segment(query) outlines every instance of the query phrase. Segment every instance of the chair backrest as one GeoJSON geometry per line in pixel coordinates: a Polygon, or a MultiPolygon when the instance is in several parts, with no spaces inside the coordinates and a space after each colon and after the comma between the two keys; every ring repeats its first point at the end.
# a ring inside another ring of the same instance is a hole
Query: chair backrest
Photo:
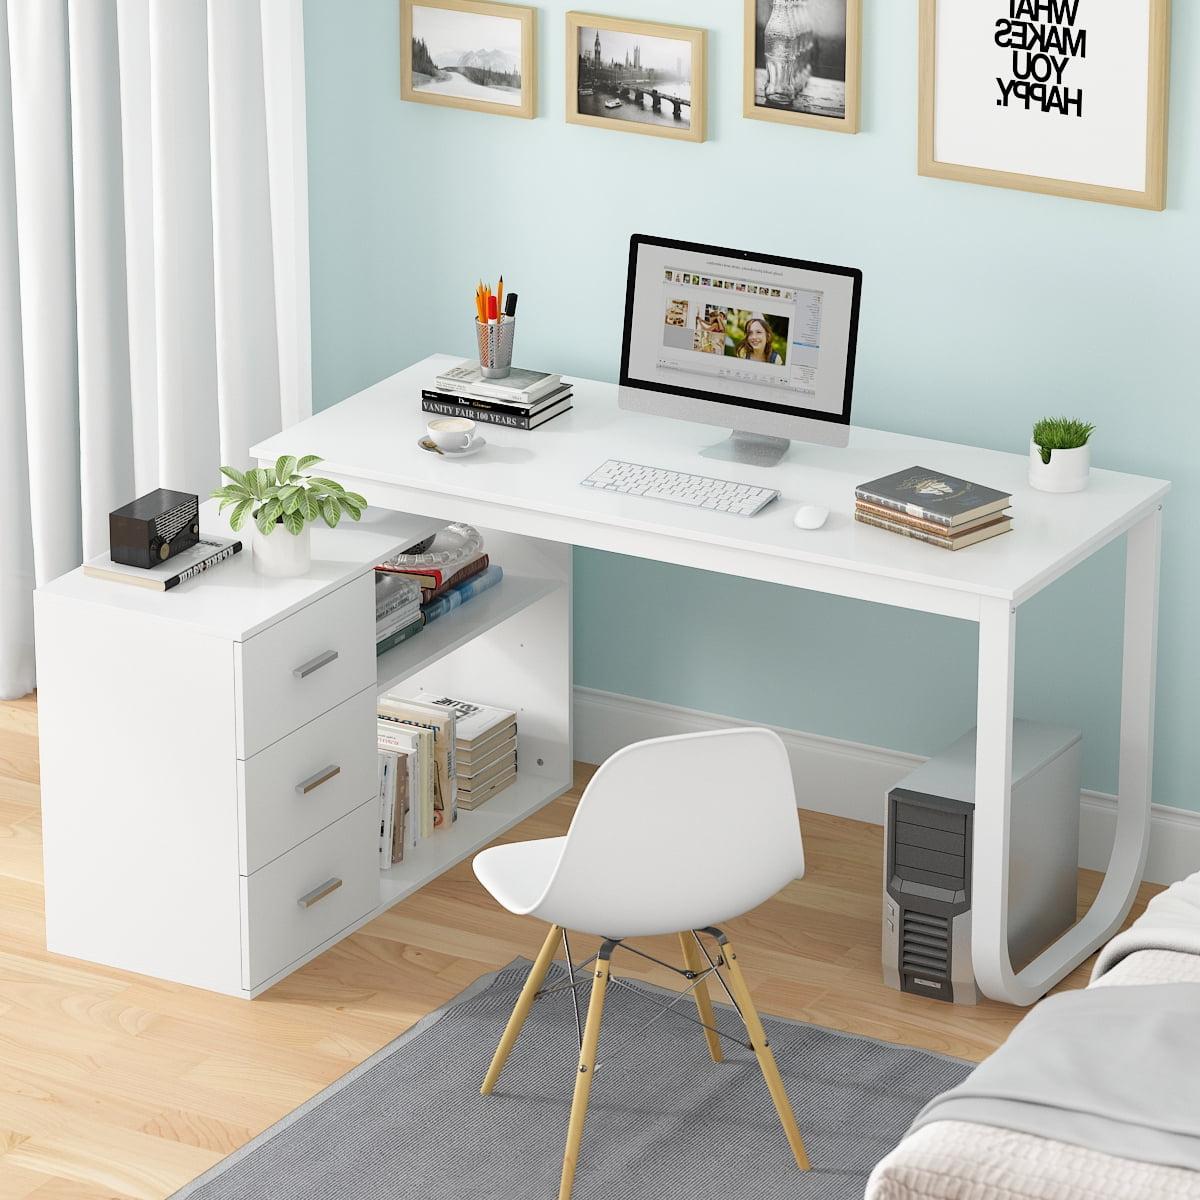
{"type": "Polygon", "coordinates": [[[643,741],[615,753],[598,769],[579,803],[556,870],[542,901],[566,927],[619,938],[700,928],[746,912],[804,873],[804,857],[793,783],[785,746],[775,733],[762,728],[741,728],[643,741]]]}

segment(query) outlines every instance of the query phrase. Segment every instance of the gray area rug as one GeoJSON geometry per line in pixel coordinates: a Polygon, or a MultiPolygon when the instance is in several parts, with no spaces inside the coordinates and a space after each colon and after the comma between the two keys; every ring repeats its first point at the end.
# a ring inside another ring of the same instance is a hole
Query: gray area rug
{"type": "MultiPolygon", "coordinates": [[[[813,1165],[807,1175],[797,1170],[752,1052],[726,1041],[726,1062],[711,1063],[701,1028],[668,1014],[643,1035],[628,1041],[657,1011],[662,990],[638,985],[637,992],[610,985],[573,1200],[743,1200],[861,1200],[871,1167],[894,1147],[924,1103],[967,1077],[972,1066],[946,1057],[772,1017],[763,1017],[813,1165]]],[[[529,963],[520,961],[485,978],[175,1195],[175,1200],[547,1200],[556,1197],[578,1052],[571,998],[568,990],[538,999],[492,1097],[482,1097],[478,1089],[525,977],[529,963]]],[[[736,1012],[719,1007],[717,1023],[724,1031],[745,1039],[736,1012]]],[[[567,977],[560,966],[547,986],[567,977]]],[[[695,1016],[689,996],[680,1009],[695,1016]]]]}

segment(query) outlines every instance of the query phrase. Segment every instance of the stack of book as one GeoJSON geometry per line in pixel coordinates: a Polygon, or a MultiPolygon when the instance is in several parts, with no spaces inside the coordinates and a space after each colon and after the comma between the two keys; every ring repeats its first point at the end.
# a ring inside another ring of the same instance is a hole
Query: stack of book
{"type": "Polygon", "coordinates": [[[381,654],[413,636],[428,624],[498,584],[503,578],[503,571],[482,548],[466,561],[447,567],[433,560],[439,551],[436,539],[427,552],[431,556],[427,562],[406,554],[404,563],[382,563],[375,568],[377,607],[376,653],[381,654]]]}
{"type": "Polygon", "coordinates": [[[376,623],[377,655],[408,639],[423,627],[424,619],[422,612],[422,587],[414,577],[401,573],[377,571],[375,575],[376,623]]]}
{"type": "Polygon", "coordinates": [[[1013,520],[1009,514],[1011,494],[917,466],[856,487],[855,519],[862,523],[949,550],[958,550],[990,539],[1011,530],[1013,520]]]}
{"type": "Polygon", "coordinates": [[[454,710],[394,694],[382,696],[377,705],[377,747],[380,755],[381,867],[402,860],[402,848],[432,835],[437,828],[453,825],[457,818],[457,777],[455,715],[454,710]],[[397,759],[396,779],[403,773],[406,783],[385,789],[386,762],[392,758],[397,759]],[[398,822],[402,827],[398,844],[395,829],[398,822]]]}
{"type": "Polygon", "coordinates": [[[417,701],[449,709],[455,713],[455,749],[457,792],[458,810],[473,811],[514,782],[517,775],[517,724],[515,712],[479,703],[421,693],[417,701]]]}
{"type": "Polygon", "coordinates": [[[507,377],[500,379],[485,379],[479,366],[467,361],[437,376],[432,387],[422,390],[422,407],[425,412],[446,416],[464,417],[476,421],[526,430],[534,429],[571,408],[571,385],[562,381],[559,375],[513,368],[507,377]]]}

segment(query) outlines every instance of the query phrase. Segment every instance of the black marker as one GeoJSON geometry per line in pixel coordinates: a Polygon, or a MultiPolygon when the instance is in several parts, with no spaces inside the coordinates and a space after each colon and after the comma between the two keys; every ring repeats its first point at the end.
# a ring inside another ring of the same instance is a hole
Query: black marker
{"type": "Polygon", "coordinates": [[[515,317],[518,300],[518,293],[509,293],[505,299],[504,316],[511,318],[515,317]]]}

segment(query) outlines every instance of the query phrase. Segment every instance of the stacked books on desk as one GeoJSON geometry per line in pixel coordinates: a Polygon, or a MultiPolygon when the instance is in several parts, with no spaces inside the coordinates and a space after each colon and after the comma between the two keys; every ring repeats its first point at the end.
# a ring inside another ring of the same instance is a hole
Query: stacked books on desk
{"type": "Polygon", "coordinates": [[[503,580],[503,569],[492,562],[480,543],[480,549],[466,560],[447,566],[438,561],[439,544],[436,538],[426,552],[429,557],[424,562],[420,556],[404,555],[404,562],[379,564],[375,569],[376,585],[376,654],[380,655],[417,635],[425,626],[466,603],[503,580]]]}
{"type": "Polygon", "coordinates": [[[458,417],[525,430],[534,429],[571,408],[571,385],[562,381],[561,376],[515,368],[503,379],[485,379],[478,364],[466,361],[436,377],[433,387],[422,390],[422,407],[425,412],[458,417]]]}
{"type": "Polygon", "coordinates": [[[995,537],[1012,529],[1012,519],[1009,513],[1011,495],[946,474],[915,466],[855,488],[855,519],[862,523],[949,550],[958,550],[995,537]]]}

